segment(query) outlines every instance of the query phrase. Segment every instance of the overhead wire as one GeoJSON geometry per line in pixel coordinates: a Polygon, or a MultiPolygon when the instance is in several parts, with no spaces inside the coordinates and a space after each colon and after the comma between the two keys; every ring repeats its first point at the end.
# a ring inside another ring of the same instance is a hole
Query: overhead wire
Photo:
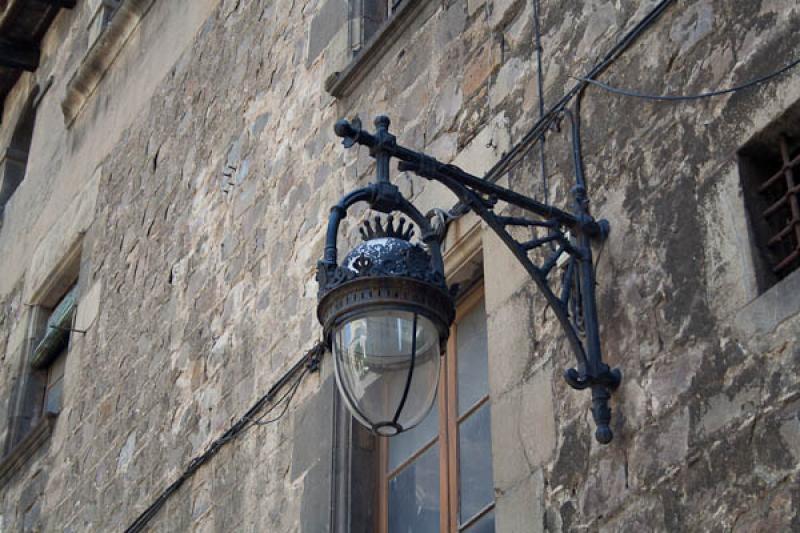
{"type": "Polygon", "coordinates": [[[672,102],[681,101],[689,101],[719,96],[733,93],[752,88],[778,77],[799,65],[800,65],[800,59],[796,59],[778,70],[736,86],[729,88],[688,95],[665,95],[649,94],[612,86],[594,79],[581,77],[574,77],[572,78],[598,87],[608,92],[625,96],[642,99],[658,101],[668,101],[672,102]]]}
{"type": "MultiPolygon", "coordinates": [[[[541,27],[540,0],[533,0],[533,12],[537,69],[537,85],[538,95],[539,121],[545,116],[545,108],[542,53],[543,54],[541,27]]],[[[548,181],[545,144],[546,140],[544,136],[539,139],[540,155],[540,163],[542,183],[542,196],[544,204],[548,204],[548,181]]]]}
{"type": "Polygon", "coordinates": [[[281,398],[272,404],[270,408],[263,413],[257,418],[252,420],[252,422],[245,430],[249,429],[255,426],[265,426],[277,422],[285,416],[298,389],[304,378],[309,372],[308,367],[299,374],[294,383],[281,398]],[[281,405],[283,403],[283,409],[276,417],[264,420],[264,419],[281,405]]]}

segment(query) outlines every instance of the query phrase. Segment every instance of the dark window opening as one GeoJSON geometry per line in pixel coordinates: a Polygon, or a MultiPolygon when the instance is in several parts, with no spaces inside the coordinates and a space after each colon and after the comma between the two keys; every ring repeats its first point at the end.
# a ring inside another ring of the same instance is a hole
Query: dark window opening
{"type": "Polygon", "coordinates": [[[25,177],[29,153],[32,140],[35,120],[35,107],[29,102],[18,123],[11,140],[10,144],[3,155],[0,167],[0,215],[2,215],[5,206],[25,177]]]}
{"type": "Polygon", "coordinates": [[[745,202],[754,239],[753,248],[759,292],[765,291],[800,267],[800,128],[796,119],[800,116],[800,103],[741,149],[739,153],[739,163],[745,202]]]}
{"type": "Polygon", "coordinates": [[[354,23],[352,27],[351,42],[351,48],[354,55],[357,55],[365,46],[378,32],[388,20],[399,8],[403,0],[352,0],[352,14],[351,18],[354,23]]]}
{"type": "Polygon", "coordinates": [[[5,450],[7,454],[29,434],[44,417],[57,415],[61,411],[63,395],[63,387],[66,362],[76,309],[77,285],[73,284],[58,300],[52,308],[38,307],[34,309],[32,331],[36,332],[31,355],[26,365],[28,369],[20,378],[20,395],[16,412],[11,418],[11,427],[5,450]]]}

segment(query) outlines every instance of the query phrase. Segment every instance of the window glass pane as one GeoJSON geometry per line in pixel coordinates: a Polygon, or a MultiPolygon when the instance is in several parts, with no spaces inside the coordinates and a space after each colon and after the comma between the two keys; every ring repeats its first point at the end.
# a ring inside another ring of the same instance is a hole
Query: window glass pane
{"type": "Polygon", "coordinates": [[[459,522],[463,524],[494,500],[494,494],[491,455],[490,424],[490,406],[488,402],[459,424],[459,522]]]}
{"type": "Polygon", "coordinates": [[[479,400],[488,394],[487,341],[485,307],[483,299],[458,322],[456,331],[457,335],[456,343],[457,357],[458,391],[458,410],[459,416],[465,412],[479,400]]]}
{"type": "Polygon", "coordinates": [[[381,312],[353,317],[334,330],[334,360],[336,377],[348,405],[356,418],[367,427],[383,428],[384,434],[394,434],[391,424],[413,428],[424,418],[435,399],[441,361],[438,333],[434,324],[427,318],[410,312],[385,310],[381,312]],[[412,347],[416,349],[415,358],[411,357],[412,347]]]}
{"type": "Polygon", "coordinates": [[[439,525],[440,504],[439,495],[439,445],[437,442],[412,463],[405,468],[395,477],[389,481],[388,512],[388,527],[389,533],[403,533],[434,532],[438,531],[439,525]]]}
{"type": "Polygon", "coordinates": [[[437,436],[439,428],[438,407],[435,402],[433,407],[425,418],[419,425],[412,429],[394,436],[388,440],[389,458],[388,470],[390,471],[396,468],[427,443],[437,436]]]}
{"type": "Polygon", "coordinates": [[[464,532],[471,533],[494,533],[495,529],[494,518],[494,511],[492,510],[471,526],[463,530],[464,532]]]}

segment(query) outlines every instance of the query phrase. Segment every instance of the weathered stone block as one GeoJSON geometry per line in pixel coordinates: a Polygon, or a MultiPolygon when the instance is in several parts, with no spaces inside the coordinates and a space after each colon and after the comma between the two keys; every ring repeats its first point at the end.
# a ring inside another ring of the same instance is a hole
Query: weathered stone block
{"type": "Polygon", "coordinates": [[[494,400],[492,404],[492,448],[494,452],[502,450],[502,453],[494,453],[493,463],[496,489],[506,491],[528,478],[535,469],[547,463],[551,457],[556,442],[555,423],[550,377],[552,372],[541,370],[533,375],[529,380],[494,400]]]}
{"type": "Polygon", "coordinates": [[[623,504],[629,494],[626,470],[623,457],[619,455],[613,456],[608,455],[596,459],[597,462],[593,464],[582,495],[580,508],[583,521],[590,521],[612,513],[623,504]]]}
{"type": "Polygon", "coordinates": [[[491,316],[501,306],[508,301],[510,297],[528,283],[532,283],[527,272],[499,238],[492,232],[487,230],[483,240],[484,244],[486,301],[487,313],[491,316]]]}
{"type": "Polygon", "coordinates": [[[639,428],[635,435],[628,459],[628,483],[633,490],[645,490],[656,485],[673,474],[687,462],[689,450],[690,418],[688,408],[665,417],[658,423],[652,426],[639,428]]]}
{"type": "Polygon", "coordinates": [[[469,98],[481,88],[487,81],[489,77],[501,63],[499,47],[497,43],[490,41],[485,43],[481,49],[472,57],[465,67],[462,85],[462,91],[465,98],[469,98]]]}
{"type": "Polygon", "coordinates": [[[517,385],[527,377],[531,368],[542,363],[537,357],[542,355],[535,353],[536,343],[534,298],[528,290],[521,290],[513,295],[502,305],[495,307],[495,311],[487,317],[487,325],[489,360],[489,381],[492,395],[498,397],[517,385]]]}
{"type": "Polygon", "coordinates": [[[526,468],[520,467],[527,464],[520,441],[519,428],[519,413],[522,393],[519,389],[513,389],[502,397],[493,399],[491,410],[492,444],[492,450],[501,450],[505,452],[493,455],[493,469],[495,486],[497,490],[504,491],[512,488],[530,475],[526,468]]]}
{"type": "Polygon", "coordinates": [[[509,23],[510,21],[516,14],[523,3],[522,0],[492,0],[491,9],[491,16],[490,21],[493,27],[503,26],[509,23]]]}
{"type": "Polygon", "coordinates": [[[311,21],[308,37],[308,47],[306,65],[310,66],[314,61],[330,43],[334,36],[344,28],[346,31],[347,17],[349,10],[348,2],[345,0],[326,0],[311,21]]]}
{"type": "Polygon", "coordinates": [[[102,286],[102,281],[96,281],[81,298],[77,309],[75,323],[75,329],[87,330],[91,327],[95,320],[99,311],[102,286]]]}
{"type": "Polygon", "coordinates": [[[542,470],[538,469],[524,481],[513,488],[497,493],[496,502],[495,524],[497,533],[539,533],[545,531],[544,508],[545,491],[544,476],[542,470]]]}
{"type": "Polygon", "coordinates": [[[489,89],[489,95],[490,105],[494,108],[498,106],[513,92],[522,89],[523,85],[530,74],[530,65],[527,65],[521,58],[514,58],[503,64],[489,89]]]}
{"type": "Polygon", "coordinates": [[[294,414],[295,421],[292,442],[292,466],[291,473],[292,479],[296,479],[319,462],[325,463],[330,457],[331,441],[333,433],[333,394],[338,393],[335,389],[334,379],[331,377],[326,380],[321,388],[312,396],[307,398],[301,407],[294,414]]]}
{"type": "Polygon", "coordinates": [[[746,412],[754,410],[760,398],[760,389],[755,386],[738,391],[733,394],[726,392],[719,394],[707,399],[707,409],[702,417],[700,421],[700,425],[705,434],[708,435],[715,433],[734,421],[742,417],[746,412]]]}
{"type": "Polygon", "coordinates": [[[487,0],[468,0],[467,4],[467,8],[469,16],[473,16],[477,10],[485,6],[487,0]]]}
{"type": "Polygon", "coordinates": [[[786,298],[790,294],[800,294],[800,270],[791,274],[741,309],[736,317],[735,324],[742,338],[747,338],[772,332],[782,322],[800,313],[800,298],[786,298]]]}

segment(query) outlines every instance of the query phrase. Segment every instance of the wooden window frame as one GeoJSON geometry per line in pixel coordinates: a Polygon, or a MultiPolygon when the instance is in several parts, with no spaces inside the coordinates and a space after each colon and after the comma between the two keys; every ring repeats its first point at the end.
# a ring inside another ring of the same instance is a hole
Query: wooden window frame
{"type": "Polygon", "coordinates": [[[390,471],[388,470],[389,460],[389,439],[378,437],[377,499],[378,505],[375,528],[378,533],[388,533],[388,493],[389,481],[438,442],[440,443],[439,454],[439,485],[440,523],[439,531],[453,533],[464,531],[497,507],[494,500],[463,524],[459,525],[459,467],[458,425],[491,400],[488,392],[467,409],[462,415],[458,416],[458,385],[457,346],[458,324],[469,313],[485,298],[483,282],[479,282],[469,289],[457,304],[456,315],[447,343],[446,352],[443,357],[437,396],[437,408],[439,412],[439,430],[436,435],[390,471]]]}

